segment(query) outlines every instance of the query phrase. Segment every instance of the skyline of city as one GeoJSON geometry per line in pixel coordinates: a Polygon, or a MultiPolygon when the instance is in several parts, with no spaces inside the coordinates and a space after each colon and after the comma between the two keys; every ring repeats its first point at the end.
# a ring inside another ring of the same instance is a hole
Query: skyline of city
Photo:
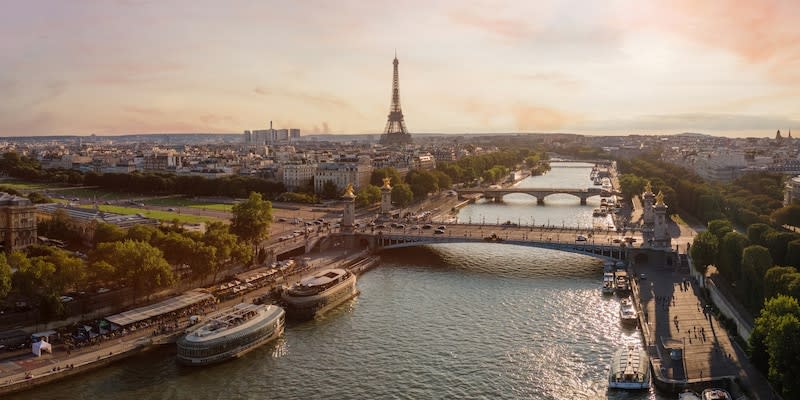
{"type": "Polygon", "coordinates": [[[6,59],[0,86],[8,99],[0,104],[0,136],[12,136],[167,133],[233,133],[264,128],[272,119],[276,126],[297,127],[305,134],[380,134],[391,98],[391,61],[395,47],[403,69],[403,106],[409,133],[475,133],[556,132],[597,135],[704,133],[718,136],[767,137],[796,128],[800,119],[795,105],[800,86],[800,27],[790,22],[800,17],[800,5],[789,1],[725,2],[652,1],[645,4],[616,0],[600,7],[573,1],[553,1],[492,7],[479,1],[466,4],[449,2],[300,4],[236,3],[236,7],[220,8],[211,2],[161,3],[130,1],[68,4],[46,1],[32,3],[12,2],[0,20],[0,48],[6,59]]]}

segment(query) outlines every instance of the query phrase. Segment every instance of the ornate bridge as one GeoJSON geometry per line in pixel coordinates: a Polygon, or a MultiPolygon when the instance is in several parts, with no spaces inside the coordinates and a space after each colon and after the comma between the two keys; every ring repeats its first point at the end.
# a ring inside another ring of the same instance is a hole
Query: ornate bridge
{"type": "Polygon", "coordinates": [[[538,204],[543,205],[547,196],[554,194],[569,194],[578,197],[581,205],[585,205],[588,197],[603,195],[610,195],[613,193],[597,188],[580,189],[576,188],[526,188],[511,187],[497,189],[485,188],[463,189],[458,190],[459,198],[468,195],[480,195],[486,198],[490,198],[496,200],[501,200],[505,195],[513,193],[520,193],[527,194],[536,198],[538,204]]]}
{"type": "Polygon", "coordinates": [[[591,256],[607,260],[627,260],[629,255],[629,248],[620,245],[598,244],[592,244],[592,242],[574,242],[530,239],[526,240],[518,239],[504,239],[500,237],[492,239],[478,237],[448,236],[443,235],[435,236],[419,236],[387,233],[375,236],[375,249],[379,250],[435,244],[452,243],[491,243],[516,245],[563,251],[591,256]]]}

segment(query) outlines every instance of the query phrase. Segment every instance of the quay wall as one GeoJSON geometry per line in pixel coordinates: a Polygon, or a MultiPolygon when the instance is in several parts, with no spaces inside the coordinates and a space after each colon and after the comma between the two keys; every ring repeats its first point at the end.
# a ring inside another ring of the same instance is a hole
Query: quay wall
{"type": "Polygon", "coordinates": [[[43,374],[38,374],[29,379],[22,380],[8,384],[0,384],[0,395],[4,395],[32,389],[39,386],[59,380],[64,379],[84,373],[116,362],[128,357],[154,348],[155,346],[150,340],[137,344],[126,350],[106,355],[97,356],[96,359],[73,364],[72,368],[62,368],[56,371],[49,371],[43,374]]]}
{"type": "Polygon", "coordinates": [[[722,314],[733,321],[736,325],[738,335],[747,342],[753,331],[754,327],[747,319],[743,317],[716,285],[714,281],[710,279],[706,279],[704,275],[695,269],[690,256],[689,259],[690,269],[692,277],[703,287],[706,288],[712,301],[722,314]]]}

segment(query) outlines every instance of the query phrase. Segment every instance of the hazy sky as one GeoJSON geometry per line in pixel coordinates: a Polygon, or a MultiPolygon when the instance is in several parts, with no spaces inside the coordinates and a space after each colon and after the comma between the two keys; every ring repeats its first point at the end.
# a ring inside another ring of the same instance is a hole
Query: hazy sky
{"type": "Polygon", "coordinates": [[[381,133],[389,110],[393,57],[396,49],[400,63],[401,101],[410,132],[566,132],[604,134],[703,132],[713,134],[767,136],[793,128],[800,137],[800,0],[523,0],[503,3],[495,1],[378,0],[274,1],[0,0],[0,135],[99,134],[174,132],[235,132],[266,127],[271,119],[277,127],[299,127],[306,133],[381,133]]]}

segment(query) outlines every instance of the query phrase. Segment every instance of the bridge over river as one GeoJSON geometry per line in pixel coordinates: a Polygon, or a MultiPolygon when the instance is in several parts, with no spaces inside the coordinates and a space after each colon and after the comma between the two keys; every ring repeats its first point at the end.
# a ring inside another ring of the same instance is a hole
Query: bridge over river
{"type": "Polygon", "coordinates": [[[457,191],[460,198],[470,195],[480,195],[486,198],[501,199],[507,194],[518,193],[526,194],[536,198],[538,204],[543,205],[546,197],[555,194],[569,194],[578,197],[581,205],[587,205],[586,201],[589,197],[596,196],[609,196],[613,194],[611,191],[604,190],[598,187],[594,188],[535,188],[508,187],[506,188],[479,188],[461,189],[457,191]]]}
{"type": "Polygon", "coordinates": [[[672,248],[655,248],[642,243],[641,233],[635,232],[628,235],[637,241],[627,244],[620,232],[597,229],[593,230],[587,229],[560,228],[541,226],[489,225],[473,224],[441,224],[430,229],[390,228],[383,229],[361,228],[352,233],[339,233],[335,235],[336,239],[349,242],[349,246],[360,248],[367,247],[374,251],[436,244],[459,243],[485,243],[515,245],[563,251],[587,255],[606,260],[628,260],[640,263],[651,261],[660,261],[671,265],[677,256],[672,248]]]}

